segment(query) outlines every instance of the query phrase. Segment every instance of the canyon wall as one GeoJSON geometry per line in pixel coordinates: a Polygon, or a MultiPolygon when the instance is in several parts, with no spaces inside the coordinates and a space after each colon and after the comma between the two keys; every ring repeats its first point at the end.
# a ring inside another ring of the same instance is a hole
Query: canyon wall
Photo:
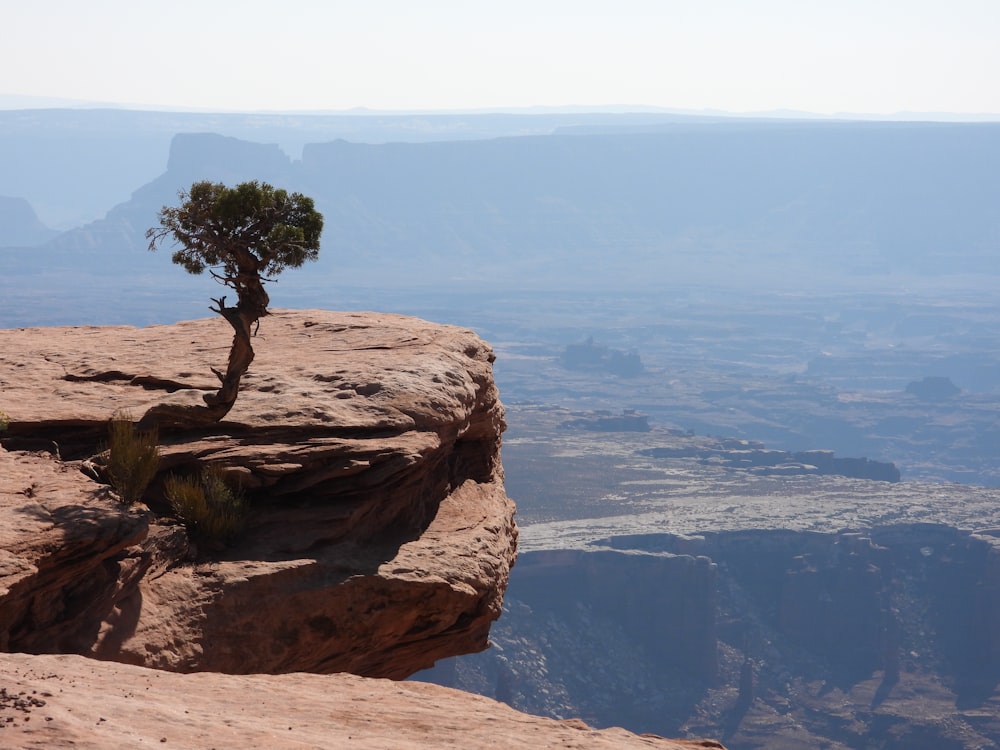
{"type": "Polygon", "coordinates": [[[522,710],[552,716],[580,715],[595,726],[615,726],[676,736],[718,736],[731,748],[974,748],[1000,742],[1000,700],[994,695],[1000,676],[997,642],[1000,632],[1000,552],[994,532],[971,533],[942,524],[897,524],[838,533],[751,529],[687,535],[647,534],[609,537],[595,542],[592,550],[542,550],[523,552],[506,597],[505,613],[493,630],[493,651],[444,663],[428,674],[432,680],[495,696],[522,710]]]}

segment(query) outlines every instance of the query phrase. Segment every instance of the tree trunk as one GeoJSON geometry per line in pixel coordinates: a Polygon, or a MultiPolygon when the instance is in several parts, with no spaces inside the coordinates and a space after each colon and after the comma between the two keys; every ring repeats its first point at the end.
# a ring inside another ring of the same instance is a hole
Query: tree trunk
{"type": "Polygon", "coordinates": [[[217,419],[222,419],[236,401],[242,376],[246,373],[255,356],[250,342],[251,328],[259,318],[251,312],[241,311],[241,304],[234,308],[226,308],[220,300],[218,311],[230,324],[234,330],[234,336],[228,360],[227,370],[224,376],[216,371],[222,383],[218,392],[214,394],[205,394],[204,399],[209,408],[216,409],[225,408],[217,419]]]}
{"type": "Polygon", "coordinates": [[[229,413],[237,398],[242,377],[247,371],[255,356],[250,342],[252,329],[262,316],[267,315],[268,296],[258,276],[239,287],[240,299],[236,307],[226,307],[224,297],[213,299],[217,306],[209,308],[223,316],[235,330],[225,374],[213,369],[222,384],[218,392],[203,395],[206,406],[195,406],[160,404],[149,409],[139,422],[141,426],[155,426],[161,429],[184,429],[208,426],[221,420],[229,413]]]}

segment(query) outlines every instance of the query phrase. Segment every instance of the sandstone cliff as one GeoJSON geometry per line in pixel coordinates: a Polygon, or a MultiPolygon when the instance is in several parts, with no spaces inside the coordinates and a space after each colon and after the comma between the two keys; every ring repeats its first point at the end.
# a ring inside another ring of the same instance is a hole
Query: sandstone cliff
{"type": "Polygon", "coordinates": [[[470,331],[397,316],[285,311],[264,319],[254,345],[258,353],[236,406],[224,423],[196,433],[161,433],[161,476],[211,462],[240,478],[252,501],[251,517],[238,545],[197,550],[151,489],[150,504],[124,510],[107,490],[78,470],[80,461],[98,452],[111,412],[125,408],[137,417],[157,403],[195,403],[214,386],[210,367],[223,368],[229,345],[227,326],[217,318],[150,327],[20,329],[0,331],[0,406],[11,418],[0,452],[0,648],[10,651],[74,653],[176,671],[352,673],[400,679],[444,656],[485,649],[490,625],[498,616],[517,541],[513,504],[504,492],[499,452],[504,413],[491,375],[492,350],[470,331]]]}
{"type": "Polygon", "coordinates": [[[209,368],[222,366],[229,348],[225,324],[213,319],[146,328],[65,328],[0,330],[0,407],[11,419],[0,441],[0,617],[0,733],[0,747],[123,747],[158,742],[173,747],[256,747],[461,748],[568,746],[584,748],[722,748],[713,741],[678,741],[523,715],[489,699],[415,682],[399,683],[370,677],[403,678],[444,656],[485,649],[491,622],[498,617],[518,541],[513,504],[505,494],[499,452],[504,419],[491,371],[492,350],[470,331],[397,316],[285,311],[265,318],[255,344],[258,354],[235,407],[225,421],[208,430],[161,432],[161,480],[154,482],[144,503],[125,509],[104,485],[82,472],[105,438],[109,415],[122,408],[137,416],[160,403],[193,404],[214,387],[209,368]],[[162,502],[162,474],[214,463],[241,480],[253,503],[249,524],[237,542],[198,549],[162,502]]]}

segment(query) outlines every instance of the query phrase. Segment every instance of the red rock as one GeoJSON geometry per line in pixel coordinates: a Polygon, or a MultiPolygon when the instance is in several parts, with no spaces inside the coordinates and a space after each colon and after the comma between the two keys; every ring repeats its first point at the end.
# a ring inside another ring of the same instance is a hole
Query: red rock
{"type": "Polygon", "coordinates": [[[491,699],[429,684],[362,678],[347,674],[329,675],[304,674],[235,676],[210,673],[176,674],[125,665],[98,662],[74,656],[30,656],[10,654],[0,656],[0,685],[10,694],[22,693],[45,705],[28,705],[20,709],[0,698],[0,747],[73,747],[82,750],[101,750],[140,747],[291,750],[305,747],[368,750],[475,750],[501,747],[505,750],[531,750],[548,747],[571,747],[583,750],[683,750],[723,747],[715,742],[666,740],[649,735],[638,736],[619,728],[595,730],[578,720],[562,721],[525,715],[491,699]]]}
{"type": "Polygon", "coordinates": [[[498,618],[517,539],[513,504],[504,492],[499,452],[504,415],[491,374],[492,350],[471,331],[394,315],[279,311],[262,321],[255,360],[229,418],[206,432],[161,432],[162,473],[216,463],[243,480],[255,508],[239,544],[196,558],[174,520],[158,518],[140,505],[125,512],[103,487],[67,467],[98,452],[111,413],[124,408],[137,417],[158,403],[196,404],[214,385],[210,367],[224,368],[230,333],[219,318],[148,327],[19,329],[0,331],[0,406],[12,419],[4,441],[9,449],[54,440],[66,464],[47,456],[0,451],[0,513],[4,519],[0,568],[1,645],[10,650],[91,654],[107,659],[179,671],[262,672],[348,672],[400,679],[446,656],[485,649],[491,621],[498,618]]]}
{"type": "Polygon", "coordinates": [[[254,363],[228,419],[208,430],[161,432],[162,472],[192,469],[209,462],[242,479],[254,502],[248,527],[237,544],[196,553],[181,525],[163,516],[155,482],[148,498],[160,514],[140,503],[126,510],[108,489],[76,470],[99,450],[112,412],[125,408],[137,417],[161,402],[194,405],[215,386],[210,369],[224,366],[229,337],[224,322],[212,319],[145,328],[57,328],[0,330],[0,408],[12,417],[0,451],[0,650],[36,652],[0,654],[0,747],[75,747],[95,750],[141,746],[239,748],[353,747],[367,749],[579,747],[583,750],[722,747],[711,741],[675,741],[529,716],[486,698],[417,682],[398,683],[370,677],[405,677],[443,657],[483,649],[500,608],[517,542],[513,502],[505,495],[499,450],[505,421],[491,373],[492,350],[470,331],[390,315],[281,311],[263,320],[254,363]],[[24,452],[58,444],[57,454],[24,452]]]}

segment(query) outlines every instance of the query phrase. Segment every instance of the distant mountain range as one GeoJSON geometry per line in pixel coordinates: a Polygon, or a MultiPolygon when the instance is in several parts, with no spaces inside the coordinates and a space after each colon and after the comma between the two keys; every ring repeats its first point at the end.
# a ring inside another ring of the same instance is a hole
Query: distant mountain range
{"type": "MultiPolygon", "coordinates": [[[[893,123],[695,118],[644,114],[377,118],[367,123],[367,143],[343,138],[309,142],[309,137],[358,126],[359,117],[271,120],[261,117],[122,112],[64,112],[80,149],[72,182],[82,195],[93,182],[95,194],[133,178],[132,193],[99,219],[45,241],[24,263],[50,267],[83,252],[106,260],[111,273],[141,273],[151,267],[143,236],[161,206],[175,202],[178,191],[203,178],[228,182],[259,179],[312,195],[328,221],[321,259],[309,276],[384,283],[646,288],[681,280],[800,286],[895,275],[1000,274],[1000,124],[893,123]],[[419,126],[427,127],[409,142],[379,142],[377,137],[419,126]],[[181,126],[214,126],[252,138],[208,133],[171,133],[181,126]],[[170,141],[166,170],[152,175],[155,157],[170,141]],[[295,159],[275,141],[301,142],[301,159],[295,159]],[[520,134],[489,138],[498,131],[520,134]]],[[[46,113],[0,113],[0,152],[7,160],[18,142],[66,144],[46,113]]],[[[30,158],[0,181],[0,193],[19,197],[12,175],[30,172],[30,158]]],[[[24,236],[4,226],[0,246],[25,245],[24,236]]],[[[60,185],[60,177],[40,169],[34,185],[60,185]]]]}

